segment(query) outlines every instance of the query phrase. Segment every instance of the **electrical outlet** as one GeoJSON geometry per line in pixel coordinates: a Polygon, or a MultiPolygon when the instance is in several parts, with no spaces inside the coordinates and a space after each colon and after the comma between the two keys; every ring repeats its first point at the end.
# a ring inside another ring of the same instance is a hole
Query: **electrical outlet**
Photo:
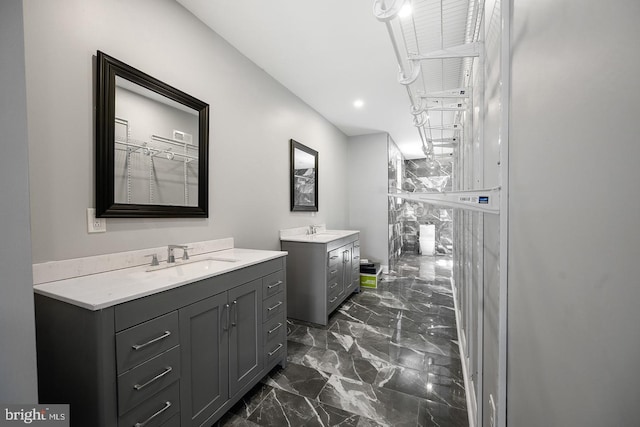
{"type": "Polygon", "coordinates": [[[97,233],[106,232],[106,218],[95,218],[95,208],[87,208],[87,217],[88,233],[97,233]]]}
{"type": "Polygon", "coordinates": [[[497,421],[496,416],[496,410],[494,398],[492,394],[489,395],[490,415],[490,427],[496,427],[497,423],[495,422],[497,421]]]}

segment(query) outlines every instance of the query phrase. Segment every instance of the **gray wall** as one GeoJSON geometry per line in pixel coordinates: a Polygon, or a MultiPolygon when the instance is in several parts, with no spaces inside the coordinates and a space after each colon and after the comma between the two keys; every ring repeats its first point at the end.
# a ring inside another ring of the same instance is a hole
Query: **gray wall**
{"type": "Polygon", "coordinates": [[[508,421],[510,426],[629,426],[638,424],[640,337],[640,233],[638,229],[640,202],[638,186],[640,182],[640,126],[638,100],[640,92],[640,24],[640,3],[636,0],[604,2],[564,1],[515,1],[512,43],[512,79],[510,148],[509,299],[508,375],[508,421]]]}
{"type": "Polygon", "coordinates": [[[25,0],[24,10],[32,218],[33,261],[43,262],[164,245],[169,243],[235,237],[237,246],[267,249],[279,249],[278,229],[324,223],[332,228],[345,228],[348,221],[347,192],[347,137],[172,0],[109,1],[59,0],[52,2],[25,0]],[[98,49],[210,104],[211,108],[210,143],[210,217],[206,219],[107,219],[107,233],[88,235],[86,229],[86,208],[94,206],[93,125],[93,57],[98,49]],[[319,212],[315,214],[289,212],[289,142],[291,138],[319,151],[319,212]]]}
{"type": "Polygon", "coordinates": [[[348,178],[349,208],[349,228],[360,230],[361,256],[380,263],[384,265],[388,264],[388,211],[387,200],[388,186],[387,165],[388,151],[387,147],[388,133],[377,133],[376,134],[364,135],[349,138],[348,150],[349,168],[348,178]]]}
{"type": "Polygon", "coordinates": [[[0,81],[0,136],[2,152],[0,156],[0,242],[0,326],[0,403],[37,403],[35,338],[30,243],[27,126],[27,114],[24,69],[24,51],[22,2],[18,0],[5,0],[0,3],[0,81]]]}

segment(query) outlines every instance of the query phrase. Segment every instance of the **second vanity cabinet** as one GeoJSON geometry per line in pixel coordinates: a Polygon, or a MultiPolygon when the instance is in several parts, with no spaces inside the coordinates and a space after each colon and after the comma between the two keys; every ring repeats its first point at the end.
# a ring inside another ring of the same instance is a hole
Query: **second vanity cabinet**
{"type": "Polygon", "coordinates": [[[287,275],[288,279],[287,296],[287,315],[292,318],[324,325],[328,324],[328,316],[352,293],[360,290],[359,262],[360,258],[359,232],[354,232],[329,241],[315,240],[311,235],[307,242],[295,237],[290,240],[281,239],[281,249],[288,252],[288,260],[287,275]]]}
{"type": "Polygon", "coordinates": [[[39,401],[45,403],[70,403],[71,426],[121,427],[126,426],[211,426],[234,404],[277,364],[285,365],[286,361],[286,260],[282,257],[98,310],[90,310],[40,294],[35,294],[39,380],[39,401]]]}

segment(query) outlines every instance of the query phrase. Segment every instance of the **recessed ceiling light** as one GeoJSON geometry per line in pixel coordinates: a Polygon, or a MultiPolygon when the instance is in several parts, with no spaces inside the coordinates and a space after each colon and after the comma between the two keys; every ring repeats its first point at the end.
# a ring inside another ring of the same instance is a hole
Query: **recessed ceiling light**
{"type": "Polygon", "coordinates": [[[410,2],[408,2],[404,4],[404,5],[398,13],[398,16],[402,18],[409,16],[412,12],[412,8],[410,2]]]}
{"type": "Polygon", "coordinates": [[[362,108],[364,105],[364,101],[360,99],[356,99],[353,104],[355,108],[362,108]]]}

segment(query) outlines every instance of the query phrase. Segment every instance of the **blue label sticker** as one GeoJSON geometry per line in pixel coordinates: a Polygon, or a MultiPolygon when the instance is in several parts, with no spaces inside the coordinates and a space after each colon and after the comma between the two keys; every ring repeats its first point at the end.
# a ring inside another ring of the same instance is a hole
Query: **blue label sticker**
{"type": "Polygon", "coordinates": [[[489,196],[480,196],[479,199],[479,203],[482,204],[488,204],[489,202],[489,196]]]}

